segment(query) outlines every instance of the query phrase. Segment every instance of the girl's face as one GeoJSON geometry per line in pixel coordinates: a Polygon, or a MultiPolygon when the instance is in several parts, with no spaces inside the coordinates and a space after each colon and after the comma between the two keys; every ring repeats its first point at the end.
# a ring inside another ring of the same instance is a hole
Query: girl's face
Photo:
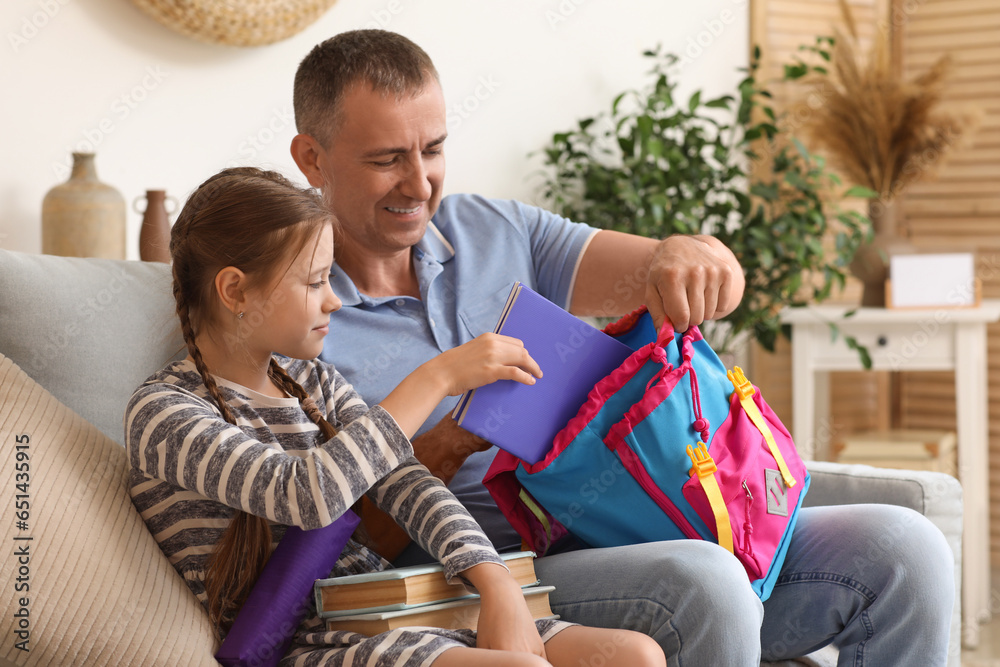
{"type": "Polygon", "coordinates": [[[248,291],[245,314],[240,323],[241,327],[249,327],[247,338],[251,347],[269,356],[272,352],[299,359],[314,359],[322,351],[324,338],[328,332],[330,314],[340,308],[342,303],[334,293],[329,283],[329,275],[333,261],[333,237],[332,226],[327,224],[306,244],[285,273],[269,286],[248,291]]]}

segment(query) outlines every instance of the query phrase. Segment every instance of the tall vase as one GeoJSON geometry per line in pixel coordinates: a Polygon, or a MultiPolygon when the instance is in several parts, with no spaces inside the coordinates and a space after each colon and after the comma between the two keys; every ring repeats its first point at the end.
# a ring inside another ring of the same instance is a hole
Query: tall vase
{"type": "Polygon", "coordinates": [[[143,215],[139,238],[139,246],[140,258],[144,261],[153,261],[167,263],[171,261],[169,248],[170,238],[170,227],[169,214],[166,207],[166,200],[172,200],[176,206],[176,200],[167,197],[165,190],[147,190],[145,195],[146,203],[145,210],[139,211],[138,204],[142,197],[138,197],[134,203],[135,210],[143,215]]]}
{"type": "Polygon", "coordinates": [[[100,182],[97,177],[93,153],[73,153],[73,165],[70,177],[66,182],[52,188],[44,197],[42,207],[42,253],[66,256],[126,259],[126,208],[124,198],[114,187],[100,182]]]}
{"type": "Polygon", "coordinates": [[[859,248],[850,265],[851,273],[862,282],[863,290],[861,305],[867,307],[885,307],[885,283],[889,275],[889,259],[891,255],[910,253],[914,252],[914,247],[906,238],[899,235],[900,209],[897,199],[886,203],[881,200],[870,200],[869,205],[869,214],[874,234],[871,242],[859,248]]]}

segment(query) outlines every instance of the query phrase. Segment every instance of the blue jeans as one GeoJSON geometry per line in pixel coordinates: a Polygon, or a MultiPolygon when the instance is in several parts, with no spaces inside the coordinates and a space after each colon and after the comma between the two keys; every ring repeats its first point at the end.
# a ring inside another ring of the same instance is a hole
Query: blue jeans
{"type": "Polygon", "coordinates": [[[538,559],[535,566],[543,583],[556,586],[551,606],[563,619],[593,626],[634,629],[654,637],[664,650],[669,666],[759,667],[760,662],[800,657],[832,643],[840,649],[839,666],[885,667],[894,665],[939,667],[946,664],[950,622],[954,600],[953,556],[941,532],[920,513],[892,505],[846,505],[802,509],[780,576],[770,598],[763,604],[751,589],[745,571],[733,556],[713,543],[685,540],[600,549],[585,549],[538,559]]]}

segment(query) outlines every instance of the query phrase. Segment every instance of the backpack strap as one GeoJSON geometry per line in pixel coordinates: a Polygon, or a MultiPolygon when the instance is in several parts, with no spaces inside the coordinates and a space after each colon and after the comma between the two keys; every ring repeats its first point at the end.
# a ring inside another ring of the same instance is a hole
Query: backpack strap
{"type": "Polygon", "coordinates": [[[719,486],[714,474],[717,468],[704,443],[699,440],[697,449],[688,444],[686,451],[692,462],[691,474],[697,474],[712,509],[715,518],[719,545],[727,549],[730,553],[734,553],[732,530],[729,515],[719,486]]]}
{"type": "Polygon", "coordinates": [[[534,516],[544,530],[547,541],[547,546],[551,546],[555,542],[552,529],[545,512],[534,500],[523,487],[519,492],[518,497],[525,506],[534,516]]]}
{"type": "Polygon", "coordinates": [[[784,482],[787,487],[791,488],[797,483],[790,471],[776,443],[772,433],[753,399],[756,390],[746,377],[740,367],[734,366],[733,370],[727,372],[729,380],[733,383],[734,391],[738,394],[740,402],[744,410],[753,423],[765,438],[769,449],[778,466],[784,482]]]}

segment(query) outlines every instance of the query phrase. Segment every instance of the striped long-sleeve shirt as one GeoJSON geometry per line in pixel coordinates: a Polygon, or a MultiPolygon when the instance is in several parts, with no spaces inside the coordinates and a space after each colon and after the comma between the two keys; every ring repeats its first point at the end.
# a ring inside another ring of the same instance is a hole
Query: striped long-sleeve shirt
{"type": "MultiPolygon", "coordinates": [[[[272,398],[218,378],[219,387],[238,423],[225,422],[191,361],[171,363],[142,384],[131,397],[125,415],[126,446],[130,464],[129,486],[133,502],[161,548],[201,602],[207,604],[203,583],[205,563],[237,508],[271,520],[275,545],[289,524],[311,529],[330,524],[364,494],[398,521],[414,540],[441,562],[449,579],[479,562],[502,562],[478,525],[444,485],[414,459],[411,444],[389,413],[379,406],[369,408],[334,368],[319,361],[280,360],[339,432],[333,439],[325,440],[294,398],[272,398]]],[[[352,542],[341,557],[332,575],[382,569],[387,563],[364,547],[352,542]]]]}

